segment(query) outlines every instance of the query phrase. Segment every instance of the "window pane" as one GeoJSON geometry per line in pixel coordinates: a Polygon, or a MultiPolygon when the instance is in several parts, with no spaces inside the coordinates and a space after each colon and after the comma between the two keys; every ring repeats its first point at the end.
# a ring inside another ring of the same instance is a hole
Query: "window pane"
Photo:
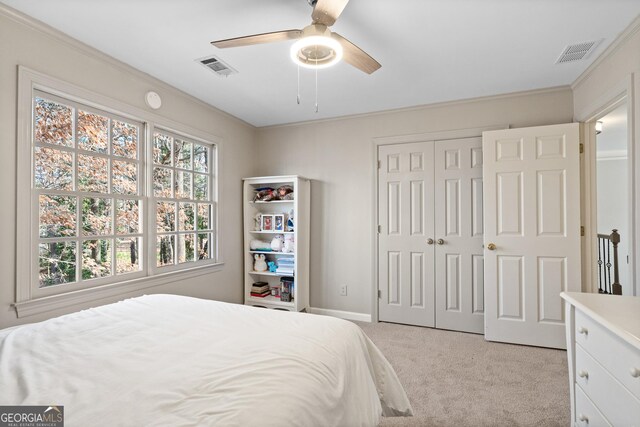
{"type": "Polygon", "coordinates": [[[80,191],[104,193],[108,193],[108,159],[104,158],[84,155],[78,155],[78,188],[80,191]]]}
{"type": "Polygon", "coordinates": [[[82,219],[83,235],[106,235],[111,234],[112,227],[111,224],[111,219],[112,199],[102,198],[84,198],[82,202],[82,219]]]}
{"type": "Polygon", "coordinates": [[[61,145],[70,147],[73,146],[73,109],[64,105],[49,101],[36,97],[35,100],[35,119],[34,134],[36,142],[61,145]]]}
{"type": "Polygon", "coordinates": [[[193,234],[179,234],[178,237],[178,262],[180,263],[191,262],[195,261],[195,249],[194,251],[195,235],[193,234]]]}
{"type": "Polygon", "coordinates": [[[109,276],[111,275],[111,244],[112,240],[89,240],[83,242],[82,263],[82,278],[86,280],[91,279],[109,276]]]}
{"type": "Polygon", "coordinates": [[[116,239],[116,270],[117,274],[120,274],[132,272],[140,270],[139,255],[139,238],[128,238],[126,239],[116,239]]]}
{"type": "Polygon", "coordinates": [[[139,200],[116,200],[116,232],[119,234],[135,234],[140,232],[140,217],[139,200]]]}
{"type": "Polygon", "coordinates": [[[168,202],[158,202],[156,211],[157,225],[157,232],[168,232],[175,231],[175,204],[168,202]]]}
{"type": "Polygon", "coordinates": [[[208,176],[205,175],[195,174],[194,189],[194,198],[197,200],[208,200],[208,176]]]}
{"type": "Polygon", "coordinates": [[[169,198],[173,196],[172,189],[173,172],[171,169],[156,167],[153,171],[154,196],[159,197],[165,197],[169,198]]]}
{"type": "Polygon", "coordinates": [[[211,233],[199,233],[198,236],[198,260],[209,259],[211,251],[210,248],[210,241],[211,233]]]}
{"type": "Polygon", "coordinates": [[[114,161],[112,163],[112,180],[113,192],[121,194],[137,194],[137,165],[134,163],[122,161],[114,161]]]}
{"type": "Polygon", "coordinates": [[[77,133],[78,148],[103,153],[108,153],[108,118],[95,114],[78,110],[77,133]]]}
{"type": "Polygon", "coordinates": [[[76,197],[70,196],[39,195],[39,235],[44,238],[51,237],[63,237],[76,235],[76,197]]]}
{"type": "Polygon", "coordinates": [[[174,264],[175,240],[175,236],[158,236],[157,239],[157,245],[156,249],[157,257],[157,266],[161,266],[170,265],[174,264]]]}
{"type": "Polygon", "coordinates": [[[113,120],[112,137],[112,149],[114,155],[136,159],[137,157],[137,152],[138,130],[137,126],[115,120],[113,120]]]}
{"type": "Polygon", "coordinates": [[[39,288],[66,283],[75,282],[76,268],[76,242],[53,242],[49,243],[39,243],[39,288]]]}
{"type": "Polygon", "coordinates": [[[211,229],[211,204],[206,204],[198,203],[198,213],[197,226],[198,230],[206,230],[211,229]]]}
{"type": "Polygon", "coordinates": [[[191,169],[192,159],[192,144],[189,142],[183,141],[176,139],[174,142],[174,163],[178,168],[187,169],[191,169]]]}
{"type": "Polygon", "coordinates": [[[191,195],[192,179],[193,174],[189,172],[176,171],[176,177],[175,196],[176,198],[191,199],[191,195]]]}
{"type": "Polygon", "coordinates": [[[194,144],[193,150],[194,166],[194,170],[198,172],[204,172],[204,173],[208,172],[208,147],[202,145],[194,144]]]}
{"type": "Polygon", "coordinates": [[[171,149],[172,143],[173,138],[167,135],[156,133],[154,134],[153,155],[154,163],[164,165],[171,165],[172,163],[171,149]]]}
{"type": "Polygon", "coordinates": [[[55,149],[34,147],[34,173],[35,187],[38,188],[71,191],[73,190],[73,154],[55,149]]]}
{"type": "Polygon", "coordinates": [[[194,214],[195,204],[191,203],[179,203],[179,209],[178,213],[179,223],[179,231],[189,231],[194,230],[194,214]]]}

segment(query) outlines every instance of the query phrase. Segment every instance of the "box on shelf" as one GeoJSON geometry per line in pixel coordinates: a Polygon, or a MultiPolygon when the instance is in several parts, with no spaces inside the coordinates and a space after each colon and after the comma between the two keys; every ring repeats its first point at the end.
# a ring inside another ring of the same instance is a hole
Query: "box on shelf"
{"type": "Polygon", "coordinates": [[[294,291],[294,277],[282,277],[280,280],[281,283],[280,288],[281,286],[280,297],[281,301],[287,302],[291,302],[294,298],[293,299],[294,291]]]}

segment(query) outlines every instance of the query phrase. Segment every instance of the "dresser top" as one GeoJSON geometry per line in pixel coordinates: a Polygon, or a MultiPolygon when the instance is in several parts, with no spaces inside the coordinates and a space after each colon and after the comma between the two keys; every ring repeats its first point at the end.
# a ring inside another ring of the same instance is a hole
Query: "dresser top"
{"type": "Polygon", "coordinates": [[[640,350],[640,297],[571,292],[564,292],[560,294],[562,298],[604,326],[636,348],[640,350]]]}

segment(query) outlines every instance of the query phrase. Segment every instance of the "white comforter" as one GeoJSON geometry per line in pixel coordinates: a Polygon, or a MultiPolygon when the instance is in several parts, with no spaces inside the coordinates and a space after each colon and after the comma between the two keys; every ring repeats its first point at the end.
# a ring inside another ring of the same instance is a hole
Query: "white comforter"
{"type": "Polygon", "coordinates": [[[371,426],[379,423],[381,415],[411,415],[411,407],[394,371],[381,353],[355,324],[340,319],[301,313],[290,313],[178,296],[153,294],[56,318],[43,322],[0,331],[0,404],[64,405],[66,426],[147,426],[152,425],[189,426],[371,426]]]}

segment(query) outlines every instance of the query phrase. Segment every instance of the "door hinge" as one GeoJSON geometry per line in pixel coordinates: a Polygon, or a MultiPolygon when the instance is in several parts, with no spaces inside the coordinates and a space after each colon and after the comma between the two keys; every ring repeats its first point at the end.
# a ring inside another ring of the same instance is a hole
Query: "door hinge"
{"type": "Polygon", "coordinates": [[[582,154],[584,153],[584,145],[585,144],[581,143],[579,145],[579,153],[582,154]]]}
{"type": "Polygon", "coordinates": [[[377,162],[377,168],[380,169],[381,169],[381,162],[379,159],[377,162]]]}
{"type": "Polygon", "coordinates": [[[377,228],[378,235],[379,234],[381,233],[381,225],[378,225],[377,228]]]}
{"type": "Polygon", "coordinates": [[[381,299],[382,297],[382,295],[381,290],[378,290],[377,294],[378,292],[378,298],[381,299]]]}
{"type": "Polygon", "coordinates": [[[581,236],[585,236],[585,227],[583,226],[580,227],[580,232],[581,236]]]}

